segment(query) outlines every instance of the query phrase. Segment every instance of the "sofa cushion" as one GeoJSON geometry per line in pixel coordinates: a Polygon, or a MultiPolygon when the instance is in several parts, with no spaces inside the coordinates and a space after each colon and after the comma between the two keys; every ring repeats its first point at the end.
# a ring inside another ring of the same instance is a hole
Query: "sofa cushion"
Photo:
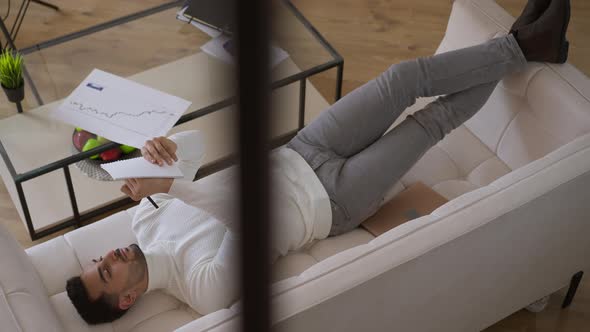
{"type": "Polygon", "coordinates": [[[292,252],[278,260],[273,266],[273,276],[272,281],[274,282],[286,279],[300,274],[317,263],[329,257],[351,248],[367,243],[375,237],[362,228],[357,229],[339,236],[332,237],[319,241],[313,243],[307,247],[297,252],[292,252]]]}
{"type": "Polygon", "coordinates": [[[80,274],[81,270],[80,263],[73,249],[63,236],[61,236],[27,249],[26,251],[37,270],[41,278],[49,296],[65,291],[65,280],[72,276],[80,274]]]}
{"type": "Polygon", "coordinates": [[[314,257],[306,253],[291,253],[286,256],[282,257],[273,265],[272,272],[272,280],[273,282],[281,280],[286,279],[292,276],[298,275],[310,267],[314,265],[318,262],[314,257]]]}
{"type": "Polygon", "coordinates": [[[0,271],[0,326],[2,330],[30,332],[37,331],[62,331],[63,328],[49,301],[45,287],[35,268],[25,253],[23,249],[4,227],[0,226],[0,271]]]}
{"type": "Polygon", "coordinates": [[[87,325],[77,313],[65,292],[60,293],[52,296],[51,301],[65,327],[65,331],[90,331],[94,332],[101,331],[117,332],[134,331],[171,331],[201,316],[192,310],[185,304],[180,302],[174,298],[159,291],[155,291],[142,296],[136,305],[129,310],[121,319],[109,324],[103,324],[91,326],[87,325]]]}
{"type": "Polygon", "coordinates": [[[359,245],[367,243],[375,237],[361,227],[336,237],[331,237],[317,242],[304,252],[310,255],[319,262],[340,252],[359,245]]]}
{"type": "Polygon", "coordinates": [[[82,268],[92,263],[92,259],[96,259],[100,256],[115,248],[129,245],[136,242],[136,238],[131,229],[131,220],[126,212],[122,211],[97,222],[88,225],[83,228],[68,233],[63,236],[65,240],[73,250],[82,268]]]}

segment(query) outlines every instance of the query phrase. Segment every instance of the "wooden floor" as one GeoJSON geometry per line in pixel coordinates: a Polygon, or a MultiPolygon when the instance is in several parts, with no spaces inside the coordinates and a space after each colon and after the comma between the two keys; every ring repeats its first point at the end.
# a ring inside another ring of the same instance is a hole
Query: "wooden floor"
{"type": "MultiPolygon", "coordinates": [[[[452,0],[291,0],[343,56],[345,60],[344,83],[344,94],[373,78],[392,64],[403,60],[432,54],[443,36],[452,4],[452,0]]],[[[134,12],[141,9],[167,2],[164,0],[49,0],[63,9],[58,13],[33,3],[16,41],[18,47],[22,47],[134,12]]],[[[560,310],[559,306],[565,294],[564,290],[553,295],[549,308],[540,314],[534,314],[521,310],[485,330],[489,332],[573,332],[590,331],[590,282],[583,281],[573,304],[568,310],[560,310]]],[[[571,43],[570,62],[590,76],[590,69],[590,0],[572,0],[572,16],[568,37],[571,43]]],[[[0,186],[0,224],[6,226],[25,248],[37,243],[30,241],[24,227],[4,186],[0,186]]],[[[316,76],[312,81],[321,93],[330,101],[334,97],[335,71],[316,76]]],[[[526,0],[496,0],[514,16],[518,15],[526,0]]],[[[146,66],[139,61],[124,62],[131,74],[146,66]]],[[[12,114],[4,99],[0,96],[0,117],[12,114]]],[[[183,53],[185,45],[171,45],[165,41],[154,40],[155,43],[165,43],[166,49],[177,49],[183,53]]],[[[8,20],[9,25],[14,18],[19,0],[12,0],[12,13],[8,20]]],[[[0,3],[0,16],[6,13],[6,0],[0,3]]],[[[138,57],[142,51],[138,48],[138,57]]]]}

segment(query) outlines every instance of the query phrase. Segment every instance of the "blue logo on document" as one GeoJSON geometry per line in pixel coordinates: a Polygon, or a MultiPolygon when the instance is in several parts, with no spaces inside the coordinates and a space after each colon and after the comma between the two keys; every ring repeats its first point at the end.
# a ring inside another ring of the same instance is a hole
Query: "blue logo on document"
{"type": "Polygon", "coordinates": [[[102,91],[104,87],[99,85],[95,83],[89,82],[86,86],[99,91],[102,91]]]}

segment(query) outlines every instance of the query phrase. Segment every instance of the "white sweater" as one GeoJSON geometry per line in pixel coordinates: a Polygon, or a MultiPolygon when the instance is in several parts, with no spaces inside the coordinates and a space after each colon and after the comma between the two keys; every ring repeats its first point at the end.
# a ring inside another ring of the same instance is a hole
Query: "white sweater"
{"type": "MultiPolygon", "coordinates": [[[[190,305],[194,310],[204,315],[229,306],[238,299],[239,253],[238,247],[239,231],[236,209],[237,169],[233,167],[214,181],[214,186],[175,180],[168,194],[158,194],[151,196],[160,208],[156,209],[146,200],[142,200],[135,214],[132,226],[140,247],[145,253],[148,269],[148,290],[161,289],[190,305]]],[[[274,207],[272,212],[273,234],[271,244],[273,261],[291,250],[298,250],[313,240],[327,238],[331,225],[331,210],[328,196],[315,173],[299,154],[289,148],[279,148],[271,153],[272,191],[274,207]]],[[[203,156],[202,141],[198,131],[181,132],[170,137],[178,144],[179,165],[187,179],[193,179],[203,156]]]]}

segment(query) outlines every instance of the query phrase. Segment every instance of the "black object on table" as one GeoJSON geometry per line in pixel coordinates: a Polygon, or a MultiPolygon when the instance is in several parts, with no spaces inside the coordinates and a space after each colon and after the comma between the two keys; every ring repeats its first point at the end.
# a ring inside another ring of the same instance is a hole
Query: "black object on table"
{"type": "Polygon", "coordinates": [[[222,32],[226,34],[231,35],[234,30],[234,0],[189,0],[187,9],[184,13],[186,17],[190,19],[206,25],[222,32]]]}

